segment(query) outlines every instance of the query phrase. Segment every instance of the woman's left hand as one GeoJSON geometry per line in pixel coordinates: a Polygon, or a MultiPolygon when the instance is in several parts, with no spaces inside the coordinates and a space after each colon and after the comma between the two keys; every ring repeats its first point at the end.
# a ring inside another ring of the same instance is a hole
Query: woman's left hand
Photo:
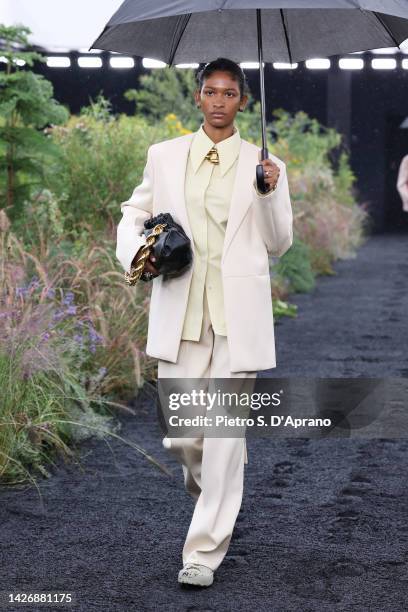
{"type": "Polygon", "coordinates": [[[268,187],[268,191],[272,190],[277,184],[279,177],[280,173],[280,169],[278,165],[274,163],[270,158],[258,162],[264,167],[265,182],[268,187]]]}

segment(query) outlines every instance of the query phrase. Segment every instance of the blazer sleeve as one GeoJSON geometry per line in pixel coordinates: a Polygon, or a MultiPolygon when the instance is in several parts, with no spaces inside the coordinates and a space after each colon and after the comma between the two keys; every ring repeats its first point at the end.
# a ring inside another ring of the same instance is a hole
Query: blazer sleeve
{"type": "Polygon", "coordinates": [[[280,174],[276,189],[271,193],[261,194],[257,189],[255,180],[253,184],[253,206],[258,227],[266,246],[268,254],[279,257],[283,255],[290,247],[293,241],[293,216],[286,168],[286,164],[280,159],[278,163],[280,170],[280,174]]]}
{"type": "Polygon", "coordinates": [[[122,217],[117,227],[116,256],[125,271],[130,272],[131,263],[139,248],[146,243],[146,237],[144,234],[144,221],[152,217],[153,205],[153,185],[154,179],[151,147],[149,147],[147,154],[147,161],[144,169],[142,182],[135,188],[129,200],[122,202],[121,207],[122,217]]]}

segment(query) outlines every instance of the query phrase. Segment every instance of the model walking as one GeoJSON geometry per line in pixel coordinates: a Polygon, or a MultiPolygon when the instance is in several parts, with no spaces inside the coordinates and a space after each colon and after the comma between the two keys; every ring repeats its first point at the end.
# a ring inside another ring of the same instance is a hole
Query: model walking
{"type": "MultiPolygon", "coordinates": [[[[158,379],[209,379],[240,379],[242,385],[253,385],[258,371],[276,367],[273,317],[268,255],[282,256],[292,244],[292,213],[285,162],[273,155],[261,162],[258,147],[242,139],[234,122],[237,112],[243,112],[247,103],[245,76],[239,65],[225,58],[218,58],[199,71],[195,101],[203,114],[203,122],[195,133],[154,144],[149,148],[142,183],[135,188],[130,199],[121,204],[122,218],[117,229],[117,258],[128,273],[138,251],[147,242],[143,232],[143,221],[162,212],[169,212],[191,239],[194,255],[193,266],[182,276],[164,281],[154,265],[154,256],[143,269],[153,277],[146,351],[147,355],[158,358],[158,379]],[[255,166],[262,162],[269,191],[263,195],[256,189],[255,166]]],[[[183,566],[178,575],[179,582],[204,586],[212,584],[215,572],[226,555],[243,496],[244,464],[247,460],[245,437],[218,438],[212,437],[182,438],[163,438],[163,444],[182,464],[185,488],[197,501],[182,553],[183,566]]]]}

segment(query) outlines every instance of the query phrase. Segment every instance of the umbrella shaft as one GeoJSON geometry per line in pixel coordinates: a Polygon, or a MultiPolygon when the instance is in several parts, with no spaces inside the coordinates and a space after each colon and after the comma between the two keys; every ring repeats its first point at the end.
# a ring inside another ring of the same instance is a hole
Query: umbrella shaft
{"type": "Polygon", "coordinates": [[[263,59],[262,48],[262,32],[261,13],[261,9],[256,9],[257,17],[257,26],[258,48],[259,65],[260,85],[261,118],[262,128],[262,150],[261,154],[262,160],[267,159],[269,155],[268,154],[266,139],[265,114],[265,96],[264,73],[263,59]]]}

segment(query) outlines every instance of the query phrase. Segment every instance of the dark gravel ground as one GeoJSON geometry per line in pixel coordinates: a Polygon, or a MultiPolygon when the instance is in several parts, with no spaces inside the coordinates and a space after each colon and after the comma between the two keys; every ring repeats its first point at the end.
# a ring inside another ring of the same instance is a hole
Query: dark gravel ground
{"type": "MultiPolygon", "coordinates": [[[[73,592],[76,600],[74,611],[124,610],[315,612],[353,611],[363,612],[406,612],[408,605],[408,494],[406,484],[408,469],[408,439],[290,439],[249,438],[244,498],[230,547],[210,589],[185,589],[176,582],[181,563],[181,551],[194,505],[183,489],[181,468],[162,446],[154,403],[145,396],[138,399],[136,417],[121,417],[123,437],[141,445],[170,469],[174,477],[168,477],[124,443],[89,441],[82,445],[82,472],[74,465],[58,465],[51,479],[42,483],[43,509],[35,489],[0,489],[1,554],[0,590],[73,592]]],[[[261,374],[276,377],[406,377],[408,373],[408,291],[408,236],[373,236],[353,260],[337,263],[335,277],[320,279],[313,293],[292,298],[299,307],[299,316],[276,325],[277,369],[261,374]]],[[[24,607],[37,612],[41,607],[24,607]]]]}

